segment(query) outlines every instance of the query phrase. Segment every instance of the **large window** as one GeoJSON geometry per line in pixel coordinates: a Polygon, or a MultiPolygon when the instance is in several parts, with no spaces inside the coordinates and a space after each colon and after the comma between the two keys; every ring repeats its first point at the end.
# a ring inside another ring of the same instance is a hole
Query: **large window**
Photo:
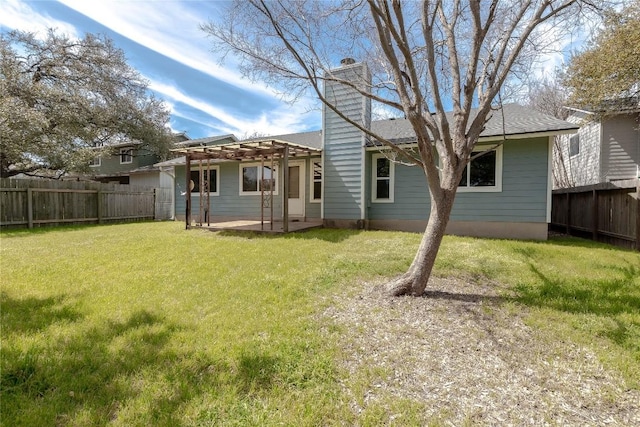
{"type": "Polygon", "coordinates": [[[379,203],[391,203],[394,199],[394,166],[396,165],[382,154],[374,154],[372,157],[372,201],[379,203]]]}
{"type": "Polygon", "coordinates": [[[278,193],[278,184],[277,180],[278,174],[278,169],[275,165],[272,171],[270,165],[265,165],[262,171],[260,164],[243,164],[241,163],[239,168],[240,178],[240,195],[259,195],[263,189],[266,193],[273,187],[273,193],[277,195],[278,193]]]}
{"type": "Polygon", "coordinates": [[[312,188],[310,194],[310,202],[320,202],[322,195],[322,163],[319,159],[317,160],[312,160],[311,163],[311,180],[310,180],[312,188]]]}
{"type": "Polygon", "coordinates": [[[204,185],[203,191],[208,191],[210,195],[218,196],[219,192],[219,166],[213,166],[207,170],[207,168],[191,170],[191,176],[190,178],[193,183],[192,193],[199,193],[202,185],[204,185]]]}
{"type": "Polygon", "coordinates": [[[121,148],[119,152],[120,162],[120,164],[127,164],[132,163],[133,149],[129,147],[127,148],[121,148]]]}
{"type": "Polygon", "coordinates": [[[502,146],[494,149],[490,147],[478,147],[472,152],[471,157],[478,156],[474,159],[466,166],[461,179],[458,190],[462,192],[468,191],[485,192],[497,192],[501,191],[502,160],[502,146]]]}

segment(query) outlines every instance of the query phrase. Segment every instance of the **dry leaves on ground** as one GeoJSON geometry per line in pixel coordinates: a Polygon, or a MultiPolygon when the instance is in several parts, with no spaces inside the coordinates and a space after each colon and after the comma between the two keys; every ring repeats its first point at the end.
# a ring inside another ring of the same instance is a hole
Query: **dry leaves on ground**
{"type": "MultiPolygon", "coordinates": [[[[494,287],[455,279],[433,278],[425,298],[404,297],[394,298],[385,296],[380,285],[365,283],[356,295],[339,299],[324,313],[344,328],[342,340],[345,368],[351,375],[343,382],[351,396],[352,408],[358,414],[372,404],[385,405],[393,399],[409,399],[424,405],[424,422],[438,420],[446,425],[527,425],[598,426],[607,425],[640,426],[640,393],[635,390],[627,390],[622,379],[616,374],[605,370],[590,350],[552,337],[546,337],[524,324],[521,309],[502,303],[494,287]],[[381,372],[365,387],[353,387],[353,378],[367,374],[363,372],[381,372]]],[[[389,423],[393,424],[394,415],[389,407],[389,423]]]]}

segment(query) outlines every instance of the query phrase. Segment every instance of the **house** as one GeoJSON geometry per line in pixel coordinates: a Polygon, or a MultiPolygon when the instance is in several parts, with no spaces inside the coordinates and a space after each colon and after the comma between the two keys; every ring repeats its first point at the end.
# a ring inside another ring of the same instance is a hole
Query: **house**
{"type": "Polygon", "coordinates": [[[613,113],[604,115],[596,109],[581,109],[567,107],[570,112],[567,121],[581,126],[576,134],[562,136],[554,150],[554,162],[557,166],[556,175],[557,179],[556,188],[573,187],[640,178],[640,104],[636,97],[633,102],[618,107],[613,113]]]}
{"type": "MultiPolygon", "coordinates": [[[[429,196],[425,178],[421,169],[390,161],[384,150],[361,131],[325,107],[321,131],[283,135],[182,150],[186,157],[173,165],[175,172],[176,217],[191,223],[191,214],[201,222],[204,216],[211,220],[234,218],[241,219],[257,219],[273,208],[274,217],[298,220],[318,219],[326,226],[415,231],[424,231],[429,213],[429,196]]],[[[551,158],[552,142],[555,135],[575,132],[578,126],[511,103],[494,113],[481,136],[476,152],[490,151],[471,162],[458,191],[447,232],[453,234],[510,238],[546,239],[551,207],[551,158]]],[[[404,119],[371,121],[371,101],[349,87],[328,82],[324,94],[336,102],[349,117],[388,139],[405,145],[416,141],[410,124],[404,119]]],[[[347,63],[333,72],[345,76],[368,76],[367,65],[347,63]]]]}
{"type": "MultiPolygon", "coordinates": [[[[162,187],[173,187],[173,181],[161,181],[160,169],[153,165],[162,160],[154,153],[137,141],[125,141],[110,145],[111,153],[95,157],[90,164],[90,177],[94,180],[107,183],[125,184],[157,188],[162,187]]],[[[177,147],[183,146],[191,140],[185,132],[173,134],[173,139],[177,147]]]]}

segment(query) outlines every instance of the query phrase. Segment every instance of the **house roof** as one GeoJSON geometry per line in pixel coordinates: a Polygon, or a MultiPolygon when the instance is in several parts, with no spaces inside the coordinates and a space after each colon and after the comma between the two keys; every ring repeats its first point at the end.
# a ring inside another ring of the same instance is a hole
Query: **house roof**
{"type": "Polygon", "coordinates": [[[229,142],[224,140],[230,140],[234,142],[238,141],[237,137],[232,134],[227,134],[223,135],[215,136],[201,138],[197,139],[190,139],[173,144],[177,148],[204,146],[229,142]]]}
{"type": "MultiPolygon", "coordinates": [[[[505,104],[502,111],[498,110],[493,112],[483,131],[480,135],[481,139],[494,139],[502,136],[504,132],[508,139],[515,137],[544,133],[551,133],[556,134],[575,131],[579,126],[540,112],[534,109],[516,104],[505,104]],[[503,129],[503,113],[505,125],[503,129]]],[[[372,122],[372,131],[389,140],[396,142],[410,142],[415,141],[415,134],[409,121],[405,119],[389,119],[372,122]]],[[[447,113],[449,120],[453,121],[453,113],[447,113]]],[[[476,113],[472,111],[472,116],[476,113]]]]}
{"type": "Polygon", "coordinates": [[[322,131],[320,130],[306,132],[287,134],[273,136],[253,138],[244,141],[242,142],[260,141],[258,140],[271,139],[285,141],[295,144],[319,150],[322,149],[322,131]]]}
{"type": "MultiPolygon", "coordinates": [[[[509,139],[521,138],[526,136],[558,134],[575,132],[579,126],[540,112],[532,108],[514,104],[505,104],[502,109],[493,112],[480,137],[488,140],[500,138],[504,135],[509,139]]],[[[315,131],[254,138],[241,141],[237,141],[233,135],[228,135],[191,140],[186,143],[176,144],[179,152],[184,153],[187,149],[192,153],[217,152],[221,153],[236,150],[248,152],[262,145],[264,149],[271,148],[269,141],[277,142],[281,145],[287,144],[300,154],[307,154],[320,151],[322,147],[322,131],[315,131]],[[223,143],[224,138],[234,137],[232,143],[223,143]]],[[[411,125],[407,119],[392,119],[373,121],[371,127],[373,132],[391,141],[403,143],[410,143],[415,141],[415,134],[411,125]]],[[[155,166],[173,166],[185,164],[185,157],[183,156],[168,161],[156,164],[155,166]]],[[[216,155],[217,159],[234,159],[247,158],[244,154],[236,157],[228,153],[227,157],[216,155]]],[[[452,113],[448,113],[452,121],[452,113]]],[[[369,146],[375,146],[372,141],[369,146]]]]}
{"type": "Polygon", "coordinates": [[[149,165],[145,166],[142,166],[132,170],[128,171],[129,174],[137,174],[155,172],[159,171],[159,168],[155,165],[149,165]]]}
{"type": "Polygon", "coordinates": [[[624,97],[602,101],[598,106],[583,106],[579,107],[573,106],[565,106],[564,108],[573,111],[587,113],[600,114],[604,113],[609,114],[625,114],[639,112],[640,110],[640,95],[635,95],[637,96],[624,97]]]}

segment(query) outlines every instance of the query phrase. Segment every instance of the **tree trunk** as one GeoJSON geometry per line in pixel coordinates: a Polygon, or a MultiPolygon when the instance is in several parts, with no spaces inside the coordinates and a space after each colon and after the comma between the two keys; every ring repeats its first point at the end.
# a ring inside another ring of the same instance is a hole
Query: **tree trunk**
{"type": "Polygon", "coordinates": [[[442,196],[437,198],[432,196],[430,214],[427,226],[423,235],[422,240],[414,259],[408,271],[404,274],[390,283],[388,290],[389,294],[393,296],[409,295],[418,296],[423,295],[431,274],[439,248],[441,244],[453,205],[455,194],[455,190],[444,190],[442,196]]]}

